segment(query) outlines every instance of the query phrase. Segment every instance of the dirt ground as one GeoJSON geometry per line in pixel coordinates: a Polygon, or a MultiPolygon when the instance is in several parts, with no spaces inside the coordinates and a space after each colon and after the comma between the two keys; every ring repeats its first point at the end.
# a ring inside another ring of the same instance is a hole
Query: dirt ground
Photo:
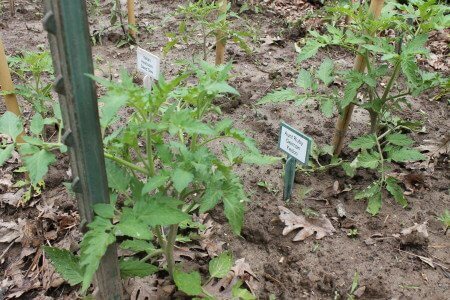
{"type": "MultiPolygon", "coordinates": [[[[360,170],[354,178],[347,178],[340,168],[317,173],[297,172],[293,199],[287,204],[282,201],[283,163],[265,167],[247,166],[238,169],[250,197],[241,238],[231,234],[222,212],[218,209],[210,214],[216,223],[215,239],[233,252],[235,258],[246,258],[259,283],[256,293],[260,299],[267,299],[273,295],[278,299],[346,299],[355,273],[359,274],[360,299],[450,299],[450,241],[437,217],[450,208],[448,154],[444,153],[432,162],[433,166],[421,167],[405,164],[396,166],[395,172],[404,176],[403,184],[409,191],[407,209],[403,209],[386,195],[380,214],[375,217],[365,213],[366,202],[353,200],[353,191],[366,186],[377,174],[360,170]],[[292,242],[293,234],[282,236],[284,226],[278,218],[280,204],[301,215],[305,208],[312,209],[329,218],[336,230],[335,234],[319,240],[309,237],[304,241],[292,242]],[[416,224],[426,223],[429,237],[425,240],[406,240],[400,236],[401,230],[416,224]],[[346,218],[339,218],[336,208],[340,204],[346,211],[346,218]],[[348,230],[357,228],[357,238],[348,237],[348,230]],[[307,188],[312,188],[306,196],[300,193],[307,188]],[[260,186],[259,182],[265,182],[267,187],[260,186]]],[[[257,142],[262,152],[269,155],[282,155],[277,146],[279,126],[281,120],[312,137],[317,145],[331,144],[336,116],[326,119],[315,105],[298,107],[290,103],[256,106],[256,101],[270,91],[280,87],[292,87],[297,75],[296,54],[293,43],[299,40],[308,29],[322,25],[317,20],[309,19],[298,28],[289,27],[287,20],[294,20],[315,10],[316,6],[300,1],[262,1],[261,12],[257,14],[249,12],[242,15],[257,32],[257,39],[252,42],[253,54],[246,54],[234,44],[227,45],[227,59],[234,62],[232,85],[238,89],[241,95],[236,101],[221,104],[225,117],[232,118],[237,128],[246,130],[257,142]]],[[[77,227],[79,221],[75,201],[66,191],[63,182],[68,180],[68,157],[60,157],[59,164],[51,168],[46,180],[46,189],[42,194],[20,208],[10,204],[7,197],[18,190],[0,188],[0,221],[9,222],[16,221],[29,231],[20,243],[0,243],[0,298],[41,299],[72,299],[76,297],[75,289],[55,279],[54,274],[45,271],[48,261],[41,256],[40,244],[50,244],[75,250],[80,237],[77,227]],[[8,280],[15,282],[3,296],[2,289],[8,280]]],[[[26,1],[16,0],[16,17],[11,17],[7,7],[3,8],[0,20],[0,31],[8,56],[49,47],[41,23],[42,13],[40,1],[26,1]]],[[[165,33],[176,29],[177,20],[173,18],[163,21],[182,1],[137,1],[137,16],[139,24],[150,29],[142,30],[138,40],[140,46],[162,57],[162,48],[168,41],[165,33]]],[[[417,146],[443,140],[450,130],[448,99],[434,101],[431,93],[411,99],[412,108],[403,112],[405,118],[425,120],[423,132],[411,135],[417,146]]],[[[119,48],[114,45],[121,30],[106,29],[92,49],[97,75],[116,79],[121,68],[135,72],[135,47],[126,46],[119,48]]],[[[435,55],[434,63],[423,61],[425,68],[449,73],[445,57],[448,53],[448,32],[434,34],[428,46],[435,55]]],[[[162,71],[168,77],[176,73],[176,60],[190,57],[199,50],[193,45],[181,45],[162,59],[162,71]]],[[[326,49],[315,58],[304,63],[303,68],[319,64],[324,56],[345,62],[350,69],[354,58],[338,49],[326,49]]],[[[109,5],[102,5],[98,11],[90,11],[90,32],[101,32],[108,24],[109,5]]],[[[367,132],[369,117],[362,111],[356,110],[348,136],[348,140],[367,132]]],[[[0,170],[1,177],[12,172],[19,165],[11,163],[0,170]]],[[[348,147],[343,154],[344,158],[355,156],[348,147]]],[[[25,116],[30,115],[30,107],[22,102],[25,116]]],[[[0,114],[6,110],[0,102],[0,114]]],[[[211,48],[209,60],[215,59],[211,48]]]]}

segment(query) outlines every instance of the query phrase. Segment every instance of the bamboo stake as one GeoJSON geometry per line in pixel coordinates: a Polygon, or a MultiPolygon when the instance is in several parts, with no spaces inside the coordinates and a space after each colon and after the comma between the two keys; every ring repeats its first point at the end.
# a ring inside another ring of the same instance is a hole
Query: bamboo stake
{"type": "MultiPolygon", "coordinates": [[[[218,65],[224,64],[225,60],[225,51],[226,37],[224,32],[222,31],[218,31],[216,35],[216,51],[215,64],[218,65]]],[[[223,0],[220,4],[219,13],[222,14],[226,14],[228,5],[228,1],[227,0],[223,0]]]]}
{"type": "Polygon", "coordinates": [[[16,15],[15,14],[15,1],[13,0],[9,0],[10,10],[11,17],[12,16],[16,15]]]}
{"type": "Polygon", "coordinates": [[[129,25],[128,31],[131,37],[132,36],[134,40],[136,37],[136,32],[135,28],[136,26],[135,11],[135,7],[134,0],[127,0],[128,21],[128,27],[129,25]]]}
{"type": "MultiPolygon", "coordinates": [[[[14,85],[12,81],[10,72],[8,67],[6,55],[5,50],[2,39],[0,37],[0,89],[3,91],[14,91],[14,85]]],[[[21,116],[21,114],[17,99],[15,94],[9,94],[3,96],[4,100],[7,110],[17,115],[17,116],[21,116]]],[[[17,137],[17,141],[21,143],[23,142],[22,135],[17,137]]]]}
{"type": "MultiPolygon", "coordinates": [[[[342,150],[344,141],[352,115],[354,108],[354,104],[350,103],[345,109],[343,113],[339,118],[336,124],[335,132],[333,141],[334,149],[334,155],[339,156],[342,150]]],[[[370,4],[369,11],[369,15],[373,15],[373,18],[377,18],[380,16],[382,8],[384,4],[384,0],[372,0],[370,4]]],[[[357,55],[355,59],[354,66],[354,70],[360,72],[364,72],[366,67],[365,61],[363,56],[357,55]]]]}

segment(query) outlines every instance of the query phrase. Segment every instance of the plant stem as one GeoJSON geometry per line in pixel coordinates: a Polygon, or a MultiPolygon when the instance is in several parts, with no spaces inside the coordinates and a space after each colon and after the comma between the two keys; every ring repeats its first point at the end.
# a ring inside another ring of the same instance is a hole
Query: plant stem
{"type": "Polygon", "coordinates": [[[162,235],[162,227],[160,226],[156,226],[156,228],[154,230],[154,234],[156,235],[158,242],[159,243],[161,248],[165,249],[166,247],[166,241],[162,235]]]}
{"type": "Polygon", "coordinates": [[[154,160],[153,155],[153,151],[151,141],[151,130],[149,129],[148,128],[146,132],[147,138],[146,146],[148,161],[148,171],[149,169],[148,175],[152,178],[155,174],[154,160]]]}
{"type": "Polygon", "coordinates": [[[381,166],[381,179],[382,185],[385,180],[385,176],[384,171],[385,173],[384,166],[384,159],[383,154],[379,140],[377,136],[376,137],[375,141],[376,140],[378,151],[380,156],[381,166]]]}
{"type": "Polygon", "coordinates": [[[391,77],[386,87],[381,99],[382,103],[384,104],[386,101],[390,91],[400,71],[400,61],[398,61],[395,66],[391,77]]]}
{"type": "Polygon", "coordinates": [[[177,234],[178,230],[178,224],[176,224],[170,226],[167,242],[165,249],[165,253],[167,264],[167,266],[170,278],[173,280],[174,268],[175,268],[174,253],[174,248],[177,234]]]}
{"type": "Polygon", "coordinates": [[[126,167],[144,174],[149,175],[149,172],[144,168],[142,168],[130,162],[116,156],[114,156],[108,153],[104,153],[105,158],[107,158],[116,162],[126,167]]]}
{"type": "Polygon", "coordinates": [[[161,249],[158,249],[147,255],[139,261],[144,262],[148,260],[153,257],[157,256],[164,253],[165,252],[161,249]]]}

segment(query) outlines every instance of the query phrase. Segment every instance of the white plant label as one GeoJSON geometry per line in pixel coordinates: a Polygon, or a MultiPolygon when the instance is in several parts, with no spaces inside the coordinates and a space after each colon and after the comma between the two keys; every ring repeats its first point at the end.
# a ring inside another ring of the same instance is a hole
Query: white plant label
{"type": "Polygon", "coordinates": [[[160,72],[160,58],[157,56],[143,49],[138,47],[137,50],[137,67],[139,71],[148,76],[156,80],[159,78],[160,72]]]}
{"type": "Polygon", "coordinates": [[[300,132],[294,129],[290,126],[282,122],[281,127],[279,141],[279,148],[286,153],[294,158],[305,166],[308,162],[311,150],[312,139],[300,132]]]}

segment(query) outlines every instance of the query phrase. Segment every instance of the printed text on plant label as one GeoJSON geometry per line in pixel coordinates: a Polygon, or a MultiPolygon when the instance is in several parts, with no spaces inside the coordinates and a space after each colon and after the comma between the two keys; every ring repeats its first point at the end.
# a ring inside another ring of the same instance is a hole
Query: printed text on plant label
{"type": "Polygon", "coordinates": [[[160,58],[155,55],[141,48],[137,48],[137,67],[139,71],[157,80],[159,78],[160,68],[160,58]]]}

